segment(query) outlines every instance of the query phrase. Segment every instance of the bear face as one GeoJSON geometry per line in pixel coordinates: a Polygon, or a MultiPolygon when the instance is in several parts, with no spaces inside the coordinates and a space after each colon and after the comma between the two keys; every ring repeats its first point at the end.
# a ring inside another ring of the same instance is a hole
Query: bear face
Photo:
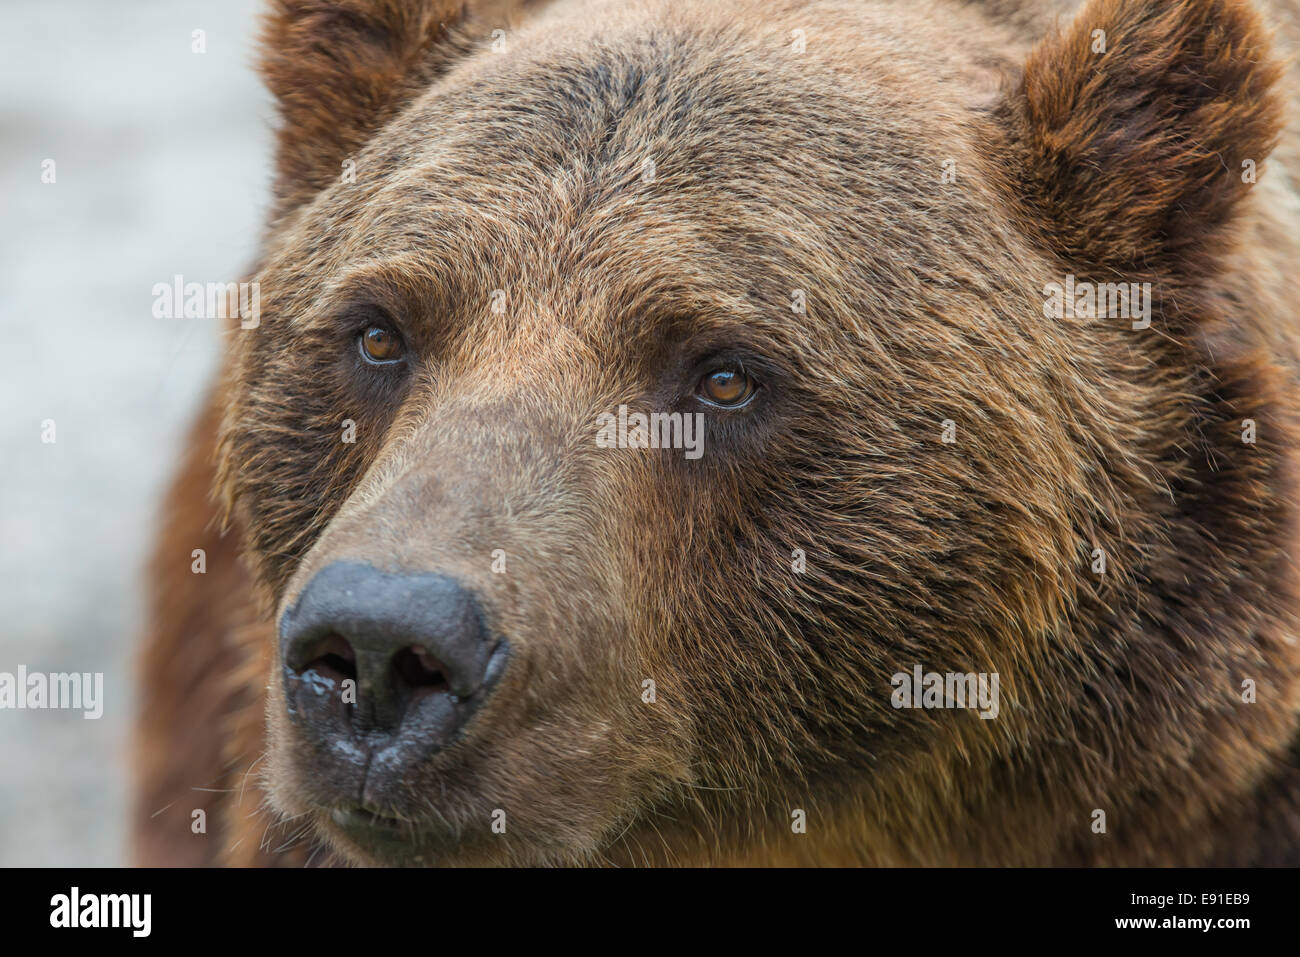
{"type": "MultiPolygon", "coordinates": [[[[307,818],[345,860],[374,863],[543,863],[675,859],[723,846],[725,859],[1042,860],[1084,838],[1097,801],[1156,818],[1136,794],[1215,771],[1247,776],[1230,741],[1285,742],[1294,729],[1297,670],[1269,652],[1278,696],[1258,713],[1219,715],[1214,747],[1196,743],[1201,693],[1232,693],[1232,667],[1290,636],[1285,443],[1243,449],[1238,425],[1249,417],[1289,436],[1290,380],[1243,335],[1221,335],[1212,371],[1205,346],[1232,291],[1214,284],[1245,220],[1246,185],[1217,161],[1266,157],[1280,127],[1258,22],[1242,3],[1099,3],[1021,62],[1028,45],[969,10],[941,28],[905,5],[727,3],[701,6],[555,4],[494,47],[485,20],[458,20],[435,4],[358,3],[347,17],[284,1],[270,22],[267,74],[284,107],[276,214],[260,258],[261,324],[234,337],[220,447],[220,486],[276,632],[268,696],[268,793],[282,815],[307,818]],[[913,669],[998,676],[997,714],[897,708],[890,678],[913,669]],[[1156,326],[1045,309],[1045,286],[1073,275],[1146,288],[1156,326]],[[609,447],[602,426],[639,413],[675,416],[679,447],[609,447]],[[793,812],[821,817],[816,841],[790,829],[793,812]],[[1094,23],[1111,32],[1111,60],[1090,53],[1094,23]],[[1260,576],[1224,574],[1249,556],[1260,576]]],[[[1180,824],[1211,813],[1190,798],[1180,824]]]]}

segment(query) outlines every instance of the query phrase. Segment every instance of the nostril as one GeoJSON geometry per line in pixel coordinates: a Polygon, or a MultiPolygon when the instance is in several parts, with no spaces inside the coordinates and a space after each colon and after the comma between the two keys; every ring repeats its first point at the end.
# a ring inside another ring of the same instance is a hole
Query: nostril
{"type": "Polygon", "coordinates": [[[403,649],[394,657],[393,664],[398,674],[409,687],[427,687],[437,690],[445,690],[448,683],[445,667],[441,662],[428,653],[426,649],[417,644],[403,649]]]}
{"type": "Polygon", "coordinates": [[[478,691],[499,675],[505,656],[505,641],[494,639],[476,595],[455,580],[441,573],[409,574],[386,573],[368,565],[335,561],[316,573],[282,615],[279,625],[283,688],[287,713],[318,743],[339,743],[360,735],[372,743],[389,734],[395,748],[405,726],[412,742],[429,730],[431,746],[448,744],[452,728],[459,728],[486,699],[478,691]]]}
{"type": "Polygon", "coordinates": [[[350,643],[338,633],[331,633],[312,649],[308,657],[307,663],[300,668],[300,672],[314,671],[325,677],[340,679],[356,679],[357,675],[355,651],[350,643]]]}

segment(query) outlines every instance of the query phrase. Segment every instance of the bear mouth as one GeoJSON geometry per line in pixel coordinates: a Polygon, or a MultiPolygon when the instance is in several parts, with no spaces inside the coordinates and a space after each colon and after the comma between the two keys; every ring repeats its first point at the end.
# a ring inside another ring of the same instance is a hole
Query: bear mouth
{"type": "Polygon", "coordinates": [[[348,839],[372,853],[387,857],[408,857],[424,844],[437,843],[438,834],[426,825],[394,817],[360,804],[332,808],[328,810],[328,820],[348,839]]]}
{"type": "Polygon", "coordinates": [[[330,810],[330,815],[334,822],[348,829],[358,828],[370,831],[403,831],[408,833],[414,829],[413,823],[374,811],[364,806],[354,806],[330,810]]]}
{"type": "Polygon", "coordinates": [[[316,814],[316,836],[347,864],[386,867],[419,867],[442,866],[454,861],[466,851],[465,835],[446,822],[400,818],[362,803],[349,803],[320,809],[316,814]]]}

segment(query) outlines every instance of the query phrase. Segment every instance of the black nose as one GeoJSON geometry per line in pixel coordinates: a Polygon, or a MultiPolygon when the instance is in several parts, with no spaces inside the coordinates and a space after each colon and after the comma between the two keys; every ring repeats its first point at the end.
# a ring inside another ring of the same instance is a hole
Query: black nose
{"type": "Polygon", "coordinates": [[[401,759],[448,744],[481,702],[503,659],[504,644],[493,639],[476,596],[448,576],[436,573],[389,574],[362,563],[335,562],[315,574],[279,623],[286,699],[291,718],[301,722],[320,746],[347,754],[358,741],[389,750],[400,743],[401,759]]]}

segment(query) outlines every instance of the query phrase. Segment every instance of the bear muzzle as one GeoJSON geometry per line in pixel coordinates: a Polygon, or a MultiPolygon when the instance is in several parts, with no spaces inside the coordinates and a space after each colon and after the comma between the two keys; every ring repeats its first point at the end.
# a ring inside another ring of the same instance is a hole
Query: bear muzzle
{"type": "Polygon", "coordinates": [[[390,573],[356,561],[335,561],[314,574],[293,604],[281,617],[279,628],[284,698],[288,714],[311,754],[316,780],[330,783],[345,814],[391,804],[386,798],[412,767],[459,740],[505,670],[510,645],[489,628],[477,595],[442,573],[390,573]]]}

